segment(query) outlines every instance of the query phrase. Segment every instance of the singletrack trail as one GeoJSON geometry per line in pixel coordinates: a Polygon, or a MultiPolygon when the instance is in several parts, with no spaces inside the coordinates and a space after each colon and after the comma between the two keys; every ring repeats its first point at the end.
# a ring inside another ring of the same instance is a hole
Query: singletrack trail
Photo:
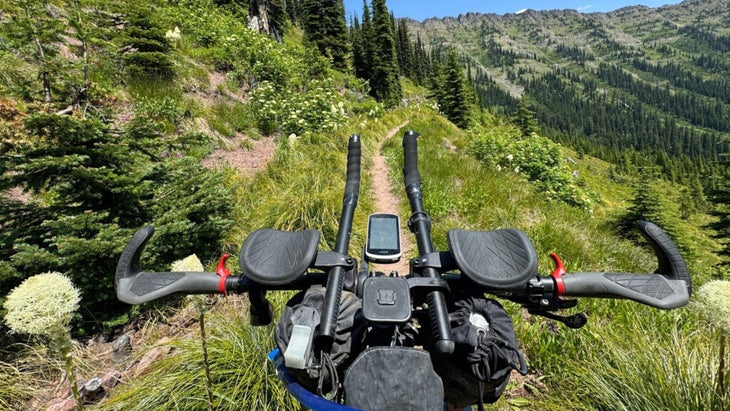
{"type": "MultiPolygon", "coordinates": [[[[384,142],[392,137],[408,124],[407,120],[389,131],[385,138],[380,141],[376,151],[373,155],[373,165],[370,171],[372,194],[374,198],[375,211],[399,214],[399,206],[400,200],[394,193],[394,189],[389,176],[389,168],[386,163],[386,159],[382,152],[382,147],[384,142]]],[[[401,275],[406,275],[409,271],[408,263],[410,254],[413,248],[412,236],[407,227],[407,220],[401,215],[401,245],[403,258],[398,263],[390,264],[378,264],[378,269],[387,274],[394,270],[401,275]]]]}

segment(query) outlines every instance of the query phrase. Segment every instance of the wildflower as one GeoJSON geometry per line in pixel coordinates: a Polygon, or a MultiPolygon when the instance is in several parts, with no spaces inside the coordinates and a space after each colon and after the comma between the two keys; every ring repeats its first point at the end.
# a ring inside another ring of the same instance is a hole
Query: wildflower
{"type": "Polygon", "coordinates": [[[176,41],[180,40],[181,36],[181,32],[177,26],[172,30],[168,30],[165,35],[167,39],[172,41],[176,41]]]}
{"type": "Polygon", "coordinates": [[[4,319],[13,332],[47,336],[56,339],[60,333],[65,333],[69,323],[78,307],[80,300],[79,292],[67,277],[57,272],[50,272],[30,277],[13,290],[7,297],[3,307],[8,311],[4,319]]]}
{"type": "Polygon", "coordinates": [[[696,291],[696,297],[697,303],[701,313],[709,323],[726,335],[730,335],[730,281],[714,280],[706,283],[696,291]]]}
{"type": "Polygon", "coordinates": [[[204,268],[201,262],[197,256],[194,254],[183,259],[173,262],[171,270],[174,272],[203,272],[204,268]]]}

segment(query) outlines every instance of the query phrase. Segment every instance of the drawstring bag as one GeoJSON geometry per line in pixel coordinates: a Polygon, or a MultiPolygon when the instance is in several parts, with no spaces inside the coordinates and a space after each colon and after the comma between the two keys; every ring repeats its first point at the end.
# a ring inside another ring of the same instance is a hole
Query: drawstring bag
{"type": "MultiPolygon", "coordinates": [[[[332,398],[337,395],[340,377],[344,370],[362,350],[365,331],[365,322],[362,316],[362,301],[351,292],[343,291],[341,297],[340,310],[337,318],[335,336],[330,352],[317,352],[313,346],[309,353],[309,357],[306,362],[308,366],[304,369],[289,369],[301,386],[326,398],[332,398]]],[[[289,300],[275,329],[275,339],[280,352],[285,353],[289,343],[294,325],[302,322],[302,317],[311,318],[310,324],[318,330],[319,318],[324,304],[325,288],[321,286],[313,286],[308,289],[297,294],[289,300]]]]}
{"type": "Polygon", "coordinates": [[[450,314],[452,337],[455,343],[455,353],[449,357],[433,356],[436,370],[443,380],[446,402],[460,408],[475,404],[493,403],[502,395],[508,383],[511,371],[516,368],[523,376],[527,372],[524,357],[519,348],[512,321],[508,314],[497,301],[480,296],[471,296],[455,302],[456,310],[450,314]]]}

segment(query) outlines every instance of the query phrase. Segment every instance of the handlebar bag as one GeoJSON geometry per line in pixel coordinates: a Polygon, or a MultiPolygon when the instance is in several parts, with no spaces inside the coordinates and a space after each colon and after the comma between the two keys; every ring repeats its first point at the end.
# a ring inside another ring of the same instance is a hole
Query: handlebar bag
{"type": "MultiPolygon", "coordinates": [[[[354,293],[343,291],[341,297],[340,309],[337,319],[335,337],[331,350],[323,356],[316,353],[314,348],[310,349],[307,369],[288,369],[291,373],[304,388],[321,396],[336,395],[340,377],[345,369],[363,349],[363,343],[365,332],[365,321],[362,315],[362,302],[354,293]]],[[[313,326],[318,326],[324,303],[325,288],[321,286],[313,286],[308,289],[298,293],[287,302],[280,319],[275,329],[275,339],[278,347],[282,353],[286,352],[292,333],[293,328],[303,315],[313,316],[308,313],[316,313],[313,326]]]]}
{"type": "Polygon", "coordinates": [[[414,348],[393,346],[376,346],[367,349],[359,355],[348,369],[344,381],[346,404],[351,407],[371,411],[439,411],[443,409],[443,387],[441,379],[434,371],[429,355],[426,351],[414,348]]]}
{"type": "Polygon", "coordinates": [[[454,354],[448,359],[432,354],[435,368],[444,381],[445,401],[460,408],[475,404],[493,403],[499,399],[508,384],[511,371],[515,369],[525,376],[527,371],[523,355],[519,348],[512,320],[499,302],[480,295],[461,299],[455,302],[456,310],[450,314],[453,339],[456,345],[454,354]]]}

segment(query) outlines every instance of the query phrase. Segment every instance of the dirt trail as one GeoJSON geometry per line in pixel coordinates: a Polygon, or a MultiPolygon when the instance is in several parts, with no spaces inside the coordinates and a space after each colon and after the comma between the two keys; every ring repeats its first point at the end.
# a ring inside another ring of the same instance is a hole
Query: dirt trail
{"type": "MultiPolygon", "coordinates": [[[[385,157],[382,153],[382,146],[384,142],[392,137],[408,124],[408,120],[390,130],[385,138],[379,142],[377,149],[373,156],[373,166],[370,171],[372,186],[372,194],[374,198],[375,211],[393,213],[399,214],[399,206],[400,200],[394,193],[394,188],[389,177],[389,167],[387,166],[385,157]]],[[[413,245],[412,236],[407,227],[407,220],[401,215],[401,242],[403,258],[398,263],[390,264],[377,264],[377,270],[387,273],[396,270],[400,275],[404,275],[408,274],[408,257],[413,249],[413,245]]]]}

